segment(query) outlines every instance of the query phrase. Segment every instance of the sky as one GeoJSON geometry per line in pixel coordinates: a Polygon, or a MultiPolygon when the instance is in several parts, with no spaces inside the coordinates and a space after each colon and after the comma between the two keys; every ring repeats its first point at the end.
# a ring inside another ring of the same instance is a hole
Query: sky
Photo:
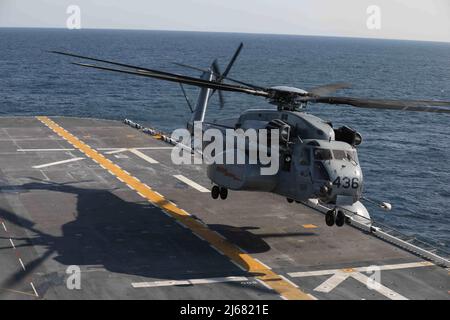
{"type": "Polygon", "coordinates": [[[38,27],[65,28],[69,15],[66,11],[69,5],[77,5],[80,9],[81,28],[134,29],[165,30],[175,30],[285,34],[337,36],[417,40],[450,42],[450,0],[166,0],[160,1],[150,0],[0,0],[0,27],[38,27]],[[366,13],[370,5],[376,5],[380,10],[380,29],[368,29],[367,21],[374,12],[366,13]]]}

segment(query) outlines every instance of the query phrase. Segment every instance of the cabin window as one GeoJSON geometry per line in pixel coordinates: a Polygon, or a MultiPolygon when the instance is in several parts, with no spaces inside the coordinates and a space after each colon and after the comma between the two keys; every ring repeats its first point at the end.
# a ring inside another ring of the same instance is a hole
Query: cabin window
{"type": "Polygon", "coordinates": [[[323,163],[319,161],[315,161],[314,164],[314,175],[315,179],[320,180],[329,181],[330,179],[330,177],[323,163]]]}
{"type": "Polygon", "coordinates": [[[301,152],[300,154],[299,161],[300,164],[303,165],[309,166],[310,164],[310,149],[308,148],[304,148],[301,152]]]}

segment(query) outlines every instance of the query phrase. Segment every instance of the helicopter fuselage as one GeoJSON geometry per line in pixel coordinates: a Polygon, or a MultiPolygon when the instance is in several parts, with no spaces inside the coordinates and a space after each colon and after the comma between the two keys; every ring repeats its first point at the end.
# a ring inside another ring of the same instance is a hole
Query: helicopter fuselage
{"type": "MultiPolygon", "coordinates": [[[[290,200],[301,202],[314,198],[335,205],[343,204],[352,205],[360,200],[363,187],[363,177],[357,154],[356,145],[361,142],[361,137],[357,132],[346,127],[346,134],[342,134],[343,128],[334,129],[330,123],[310,114],[296,111],[258,109],[250,109],[243,113],[234,123],[234,128],[245,130],[274,128],[274,123],[278,125],[280,130],[287,130],[287,135],[281,134],[279,153],[279,168],[275,175],[261,175],[261,164],[226,164],[209,164],[207,172],[212,182],[218,186],[232,190],[260,191],[276,193],[290,200]]],[[[224,150],[236,153],[243,150],[224,150]]],[[[230,120],[224,122],[230,124],[230,120]]],[[[246,145],[246,149],[252,146],[246,145]]]]}

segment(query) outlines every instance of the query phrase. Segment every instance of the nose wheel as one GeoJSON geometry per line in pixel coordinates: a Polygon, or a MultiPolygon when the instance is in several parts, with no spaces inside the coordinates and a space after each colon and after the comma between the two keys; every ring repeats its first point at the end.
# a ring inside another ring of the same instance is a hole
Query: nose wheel
{"type": "Polygon", "coordinates": [[[228,189],[223,187],[220,187],[216,185],[214,185],[211,190],[211,197],[214,199],[218,199],[220,195],[220,197],[223,201],[224,200],[227,198],[228,194],[228,189]]]}
{"type": "Polygon", "coordinates": [[[345,224],[345,221],[346,217],[343,211],[335,209],[330,210],[326,213],[325,217],[325,221],[328,227],[329,226],[334,226],[336,223],[336,226],[341,227],[345,224]]]}
{"type": "Polygon", "coordinates": [[[338,227],[342,227],[345,223],[346,216],[345,215],[343,211],[339,210],[337,213],[336,220],[335,222],[338,227]]]}
{"type": "Polygon", "coordinates": [[[328,227],[329,226],[334,226],[334,225],[336,221],[336,215],[337,217],[336,209],[332,209],[327,212],[325,216],[325,221],[328,227]]]}
{"type": "Polygon", "coordinates": [[[220,187],[220,193],[219,191],[220,197],[223,201],[224,200],[227,198],[228,194],[228,189],[223,187],[220,187]]]}
{"type": "Polygon", "coordinates": [[[220,192],[220,188],[218,186],[214,185],[211,190],[211,197],[214,199],[218,199],[220,192]]]}

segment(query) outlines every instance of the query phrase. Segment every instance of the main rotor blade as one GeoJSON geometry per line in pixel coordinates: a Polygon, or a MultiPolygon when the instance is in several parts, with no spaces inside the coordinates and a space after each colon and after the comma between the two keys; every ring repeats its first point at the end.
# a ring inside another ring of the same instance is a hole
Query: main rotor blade
{"type": "Polygon", "coordinates": [[[366,99],[346,97],[317,97],[319,98],[308,99],[309,102],[330,104],[341,105],[339,104],[350,105],[355,107],[364,108],[387,109],[406,111],[430,112],[441,113],[450,113],[450,109],[443,108],[439,108],[439,106],[444,107],[450,107],[450,101],[438,101],[416,100],[396,100],[374,99],[366,99]]]}
{"type": "MultiPolygon", "coordinates": [[[[187,76],[177,74],[158,70],[148,68],[144,67],[126,64],[109,60],[100,59],[71,53],[58,51],[49,51],[49,52],[61,55],[73,57],[88,60],[119,66],[132,69],[141,70],[157,73],[170,76],[175,75],[189,78],[198,79],[187,76]]],[[[230,81],[249,87],[253,89],[264,91],[264,88],[243,82],[235,79],[223,77],[230,81]]],[[[198,71],[204,72],[209,70],[178,63],[173,63],[183,67],[194,69],[198,71]]]]}
{"type": "MultiPolygon", "coordinates": [[[[259,86],[254,85],[249,83],[234,79],[234,78],[227,77],[223,77],[223,75],[222,74],[223,79],[228,80],[231,82],[232,82],[245,86],[255,89],[260,90],[264,90],[264,88],[259,86]]],[[[205,68],[202,68],[185,64],[176,62],[173,63],[173,64],[186,68],[202,72],[209,72],[209,70],[205,68]]],[[[219,74],[215,74],[217,78],[218,76],[218,79],[220,75],[219,74]]]]}
{"type": "Polygon", "coordinates": [[[315,87],[309,90],[308,91],[309,95],[314,96],[326,96],[331,94],[337,91],[337,90],[351,88],[351,84],[342,82],[338,82],[340,83],[334,83],[315,87]]]}
{"type": "Polygon", "coordinates": [[[194,110],[191,103],[185,90],[183,84],[179,83],[179,85],[181,89],[185,99],[192,114],[194,111],[194,110]]]}
{"type": "Polygon", "coordinates": [[[116,72],[158,79],[177,83],[181,83],[200,87],[204,87],[213,89],[226,91],[243,93],[257,96],[268,97],[269,93],[265,91],[233,85],[204,80],[196,78],[174,74],[166,72],[154,71],[150,71],[143,69],[130,70],[122,69],[118,69],[89,64],[79,63],[73,63],[73,64],[84,67],[116,72]]]}
{"type": "MultiPolygon", "coordinates": [[[[222,78],[222,74],[218,63],[217,58],[212,64],[212,70],[219,82],[221,82],[222,78]]],[[[222,91],[218,91],[219,97],[219,101],[220,109],[223,109],[225,102],[224,97],[222,91]]],[[[213,90],[211,94],[210,93],[210,98],[214,95],[217,90],[213,90]]]]}
{"type": "Polygon", "coordinates": [[[194,70],[201,72],[207,72],[209,71],[205,68],[202,68],[189,65],[177,62],[173,62],[173,64],[178,66],[194,70]]]}
{"type": "Polygon", "coordinates": [[[234,64],[244,46],[242,42],[241,42],[239,46],[235,52],[233,56],[225,70],[223,74],[222,75],[222,79],[227,77],[227,76],[234,64]]]}
{"type": "Polygon", "coordinates": [[[86,60],[94,61],[123,67],[132,69],[150,71],[148,72],[153,72],[168,75],[173,75],[173,73],[166,72],[147,68],[143,67],[126,64],[121,63],[113,61],[94,58],[66,52],[56,51],[50,51],[51,53],[78,58],[86,60]]]}

